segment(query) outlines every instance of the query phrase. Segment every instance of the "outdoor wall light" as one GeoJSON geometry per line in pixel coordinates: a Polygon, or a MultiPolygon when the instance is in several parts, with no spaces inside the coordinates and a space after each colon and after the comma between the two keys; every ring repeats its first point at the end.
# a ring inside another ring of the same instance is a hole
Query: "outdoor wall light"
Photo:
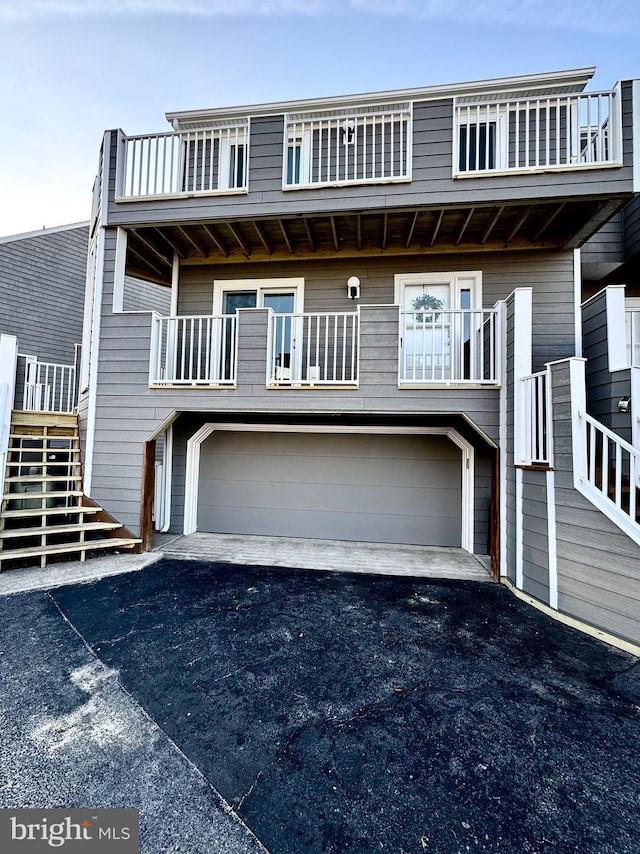
{"type": "Polygon", "coordinates": [[[360,297],[360,279],[356,276],[350,276],[347,282],[348,292],[348,297],[353,300],[354,300],[360,297]]]}
{"type": "Polygon", "coordinates": [[[623,396],[618,402],[617,406],[619,413],[626,413],[630,412],[631,397],[627,396],[623,396]]]}

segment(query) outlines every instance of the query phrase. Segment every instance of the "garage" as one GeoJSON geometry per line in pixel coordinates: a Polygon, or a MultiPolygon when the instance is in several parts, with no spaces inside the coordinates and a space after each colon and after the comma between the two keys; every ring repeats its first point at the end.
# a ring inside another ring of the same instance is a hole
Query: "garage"
{"type": "Polygon", "coordinates": [[[406,435],[306,432],[274,428],[269,431],[214,429],[201,441],[197,495],[197,530],[207,532],[461,547],[463,518],[462,449],[444,435],[406,435]]]}

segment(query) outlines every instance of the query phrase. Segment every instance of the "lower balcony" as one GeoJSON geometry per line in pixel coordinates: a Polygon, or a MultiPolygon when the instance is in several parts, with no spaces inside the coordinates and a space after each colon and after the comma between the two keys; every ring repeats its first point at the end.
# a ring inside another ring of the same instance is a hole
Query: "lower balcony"
{"type": "Polygon", "coordinates": [[[275,314],[271,309],[242,309],[234,315],[153,317],[149,381],[150,387],[179,387],[234,388],[243,361],[255,361],[257,351],[261,351],[266,368],[264,380],[266,388],[358,388],[363,370],[380,373],[370,355],[362,359],[361,335],[366,332],[368,350],[388,352],[393,341],[394,364],[384,359],[385,372],[394,371],[396,387],[499,386],[499,344],[498,309],[400,311],[398,306],[362,307],[387,312],[377,325],[372,317],[363,323],[362,311],[332,313],[275,314]],[[238,326],[257,314],[267,316],[266,337],[258,327],[255,333],[242,337],[238,326]]]}

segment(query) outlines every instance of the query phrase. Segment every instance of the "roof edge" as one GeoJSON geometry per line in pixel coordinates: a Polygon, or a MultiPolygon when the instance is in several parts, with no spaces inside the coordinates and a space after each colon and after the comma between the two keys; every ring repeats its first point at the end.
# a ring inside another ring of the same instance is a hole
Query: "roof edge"
{"type": "Polygon", "coordinates": [[[32,231],[14,234],[15,235],[0,236],[0,244],[2,244],[29,238],[86,227],[89,227],[90,221],[83,221],[77,223],[40,229],[32,231]]]}
{"type": "Polygon", "coordinates": [[[268,103],[182,111],[165,112],[166,120],[178,129],[181,120],[243,116],[249,114],[253,116],[275,114],[358,104],[376,103],[381,101],[400,100],[427,100],[460,95],[467,95],[491,92],[506,92],[527,87],[533,88],[548,85],[578,87],[583,90],[596,71],[595,67],[583,68],[458,83],[356,94],[268,103]]]}

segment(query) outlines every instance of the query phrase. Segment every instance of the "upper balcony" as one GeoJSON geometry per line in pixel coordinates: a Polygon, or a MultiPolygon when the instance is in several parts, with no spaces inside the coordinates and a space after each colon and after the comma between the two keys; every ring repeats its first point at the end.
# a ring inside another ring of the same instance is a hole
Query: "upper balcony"
{"type": "Polygon", "coordinates": [[[435,251],[578,246],[634,194],[633,85],[626,82],[607,92],[584,92],[594,69],[578,71],[347,97],[169,114],[174,132],[129,137],[120,131],[107,132],[102,185],[102,224],[135,229],[141,243],[160,250],[169,245],[182,256],[260,259],[326,252],[435,251]]]}

